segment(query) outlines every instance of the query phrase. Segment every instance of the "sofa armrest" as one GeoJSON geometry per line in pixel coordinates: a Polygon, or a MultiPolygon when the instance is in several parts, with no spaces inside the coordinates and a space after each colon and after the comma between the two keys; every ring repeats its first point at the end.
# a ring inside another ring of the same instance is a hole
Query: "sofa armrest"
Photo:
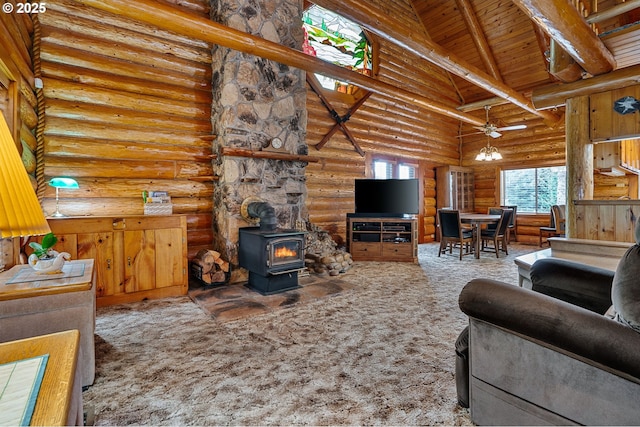
{"type": "Polygon", "coordinates": [[[611,372],[640,382],[640,335],[632,329],[606,317],[566,302],[526,289],[489,279],[475,279],[466,284],[459,296],[459,305],[462,311],[470,317],[484,321],[532,340],[536,340],[543,345],[573,354],[589,363],[600,364],[601,368],[611,372]]]}
{"type": "Polygon", "coordinates": [[[612,282],[615,272],[605,269],[558,258],[547,258],[538,260],[531,265],[530,276],[532,284],[532,290],[539,292],[590,310],[603,315],[612,304],[611,295],[612,282]]]}

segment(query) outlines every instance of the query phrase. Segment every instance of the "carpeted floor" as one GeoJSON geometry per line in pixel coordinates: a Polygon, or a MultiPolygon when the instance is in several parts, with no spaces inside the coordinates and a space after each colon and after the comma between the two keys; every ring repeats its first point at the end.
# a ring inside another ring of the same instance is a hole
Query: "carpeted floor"
{"type": "Polygon", "coordinates": [[[96,325],[97,374],[95,384],[83,393],[85,404],[94,408],[96,425],[471,425],[468,411],[457,405],[454,375],[454,341],[467,320],[457,307],[457,296],[466,282],[475,277],[489,277],[517,285],[517,269],[513,261],[516,256],[537,250],[533,246],[510,245],[510,256],[498,258],[485,252],[479,260],[467,255],[461,262],[454,254],[437,257],[437,244],[426,244],[419,247],[419,264],[360,262],[337,279],[349,285],[337,292],[297,300],[262,312],[231,319],[217,319],[187,297],[133,303],[98,309],[96,325]]]}

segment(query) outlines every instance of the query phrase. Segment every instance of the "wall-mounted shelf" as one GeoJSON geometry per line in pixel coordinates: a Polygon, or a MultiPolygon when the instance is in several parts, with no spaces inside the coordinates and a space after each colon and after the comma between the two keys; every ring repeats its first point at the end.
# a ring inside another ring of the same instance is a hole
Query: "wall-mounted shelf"
{"type": "Polygon", "coordinates": [[[227,156],[260,158],[289,161],[299,161],[311,163],[319,162],[320,158],[304,155],[297,155],[286,153],[263,151],[256,151],[245,149],[230,147],[222,147],[221,154],[227,156]]]}

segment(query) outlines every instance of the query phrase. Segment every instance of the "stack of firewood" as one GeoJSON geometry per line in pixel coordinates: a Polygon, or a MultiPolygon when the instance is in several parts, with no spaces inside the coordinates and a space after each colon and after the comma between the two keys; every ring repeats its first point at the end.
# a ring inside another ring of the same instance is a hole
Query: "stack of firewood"
{"type": "Polygon", "coordinates": [[[222,259],[220,253],[213,250],[203,249],[198,252],[192,261],[197,267],[194,272],[198,279],[207,284],[218,283],[225,283],[227,278],[227,273],[229,273],[230,263],[222,259]]]}

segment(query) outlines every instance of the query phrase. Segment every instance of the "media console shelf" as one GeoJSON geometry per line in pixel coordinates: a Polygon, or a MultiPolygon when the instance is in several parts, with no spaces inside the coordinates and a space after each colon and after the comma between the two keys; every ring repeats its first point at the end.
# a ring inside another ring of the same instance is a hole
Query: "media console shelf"
{"type": "Polygon", "coordinates": [[[384,218],[353,216],[347,216],[348,241],[349,251],[354,261],[396,261],[417,263],[417,220],[413,218],[394,218],[390,217],[384,218]]]}

